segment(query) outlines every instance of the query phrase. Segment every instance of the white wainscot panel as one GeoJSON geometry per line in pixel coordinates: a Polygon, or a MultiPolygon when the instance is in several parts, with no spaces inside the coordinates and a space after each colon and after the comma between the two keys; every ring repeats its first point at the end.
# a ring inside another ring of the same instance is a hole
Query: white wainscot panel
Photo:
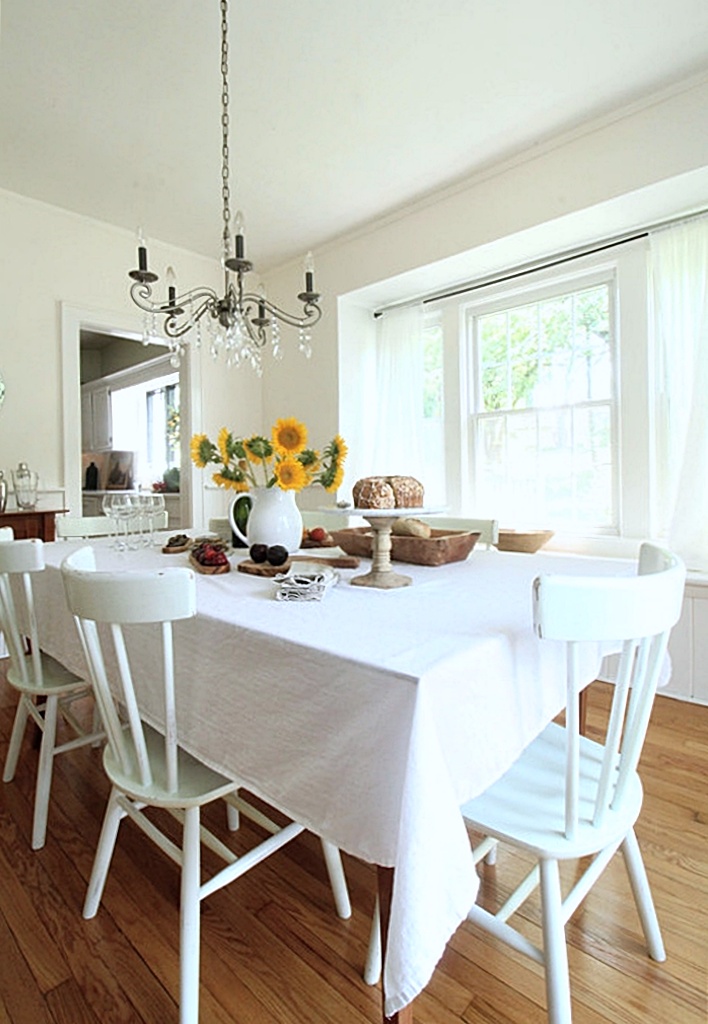
{"type": "Polygon", "coordinates": [[[672,675],[670,683],[659,692],[708,705],[708,581],[688,580],[681,618],[672,632],[669,647],[672,663],[672,675]]]}

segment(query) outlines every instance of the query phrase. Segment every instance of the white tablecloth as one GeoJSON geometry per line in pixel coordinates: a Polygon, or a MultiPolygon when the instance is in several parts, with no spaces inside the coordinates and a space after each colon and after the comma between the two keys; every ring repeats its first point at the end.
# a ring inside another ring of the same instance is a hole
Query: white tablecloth
{"type": "MultiPolygon", "coordinates": [[[[494,782],[565,704],[564,649],[558,644],[537,639],[532,630],[531,583],[540,572],[612,574],[632,569],[616,561],[474,550],[467,561],[442,567],[405,566],[414,585],[390,592],[348,585],[349,578],[363,570],[340,570],[341,579],[322,602],[276,602],[273,581],[240,573],[198,577],[198,617],[176,626],[181,743],[215,767],[352,855],[396,869],[385,974],[386,1012],[390,1014],[409,1003],[426,985],[448,941],[474,901],[478,883],[459,806],[494,782]]],[[[81,651],[64,602],[60,574],[49,570],[37,582],[46,648],[76,671],[85,671],[81,651]]],[[[162,555],[158,549],[120,554],[103,539],[94,543],[99,568],[140,568],[187,564],[187,555],[162,555]]],[[[46,544],[47,566],[56,568],[77,543],[46,544]]],[[[588,651],[586,680],[594,678],[599,666],[599,651],[588,651]]],[[[159,722],[160,705],[147,694],[144,710],[159,722]]]]}

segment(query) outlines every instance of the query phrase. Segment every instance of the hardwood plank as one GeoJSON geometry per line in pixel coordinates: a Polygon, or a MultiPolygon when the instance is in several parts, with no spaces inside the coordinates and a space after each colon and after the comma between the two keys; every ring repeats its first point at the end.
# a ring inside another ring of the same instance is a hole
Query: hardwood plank
{"type": "Polygon", "coordinates": [[[86,1002],[83,994],[73,978],[55,987],[47,996],[47,1003],[56,1024],[102,1024],[95,1015],[90,1006],[86,1002]]]}
{"type": "MultiPolygon", "coordinates": [[[[178,959],[178,871],[131,823],[124,822],[101,908],[93,921],[82,920],[81,909],[108,790],[97,750],[78,750],[57,760],[46,848],[34,854],[29,846],[36,754],[28,742],[14,783],[0,786],[0,946],[0,1024],[169,1024],[177,1021],[178,959]]],[[[615,859],[567,927],[575,1024],[706,1024],[706,935],[708,931],[708,710],[665,698],[657,699],[642,762],[646,801],[637,827],[668,951],[668,961],[657,965],[648,958],[620,856],[615,859]]],[[[346,857],[354,914],[347,923],[336,919],[318,840],[305,834],[273,858],[205,902],[202,912],[202,975],[200,1024],[379,1023],[381,989],[366,987],[361,976],[376,883],[376,869],[346,857]]],[[[542,970],[521,956],[464,924],[453,936],[427,988],[412,1007],[414,1024],[547,1024],[542,970]]],[[[508,872],[523,873],[524,858],[501,850],[497,868],[482,867],[484,899],[509,891],[508,872]]],[[[0,678],[0,759],[8,743],[16,697],[0,678]]],[[[609,687],[594,683],[588,694],[588,732],[595,730],[607,712],[609,687]]],[[[520,926],[531,937],[538,937],[538,906],[531,899],[520,926]]],[[[226,836],[225,816],[216,808],[209,810],[209,824],[226,836]]],[[[236,840],[245,845],[257,832],[245,823],[236,840]]],[[[564,882],[570,882],[576,867],[564,866],[564,882]]]]}

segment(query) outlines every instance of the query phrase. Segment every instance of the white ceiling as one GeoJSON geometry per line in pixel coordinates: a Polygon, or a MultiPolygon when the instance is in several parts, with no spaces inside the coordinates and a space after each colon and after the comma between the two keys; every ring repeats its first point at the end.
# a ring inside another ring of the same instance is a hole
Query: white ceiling
{"type": "MultiPolygon", "coordinates": [[[[704,0],[267,0],[233,0],[230,11],[232,207],[244,209],[249,256],[265,270],[382,215],[424,197],[518,151],[708,68],[708,2],[704,0]]],[[[217,258],[221,233],[219,15],[218,0],[0,0],[0,186],[132,230],[140,223],[147,235],[217,258]]]]}

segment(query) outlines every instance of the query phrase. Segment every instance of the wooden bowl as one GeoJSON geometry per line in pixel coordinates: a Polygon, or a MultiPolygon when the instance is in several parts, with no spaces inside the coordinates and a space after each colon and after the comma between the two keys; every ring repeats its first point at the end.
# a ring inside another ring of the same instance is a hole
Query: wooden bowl
{"type": "Polygon", "coordinates": [[[498,550],[528,553],[535,553],[554,535],[554,531],[550,530],[520,531],[505,529],[500,529],[497,545],[498,550]]]}
{"type": "MultiPolygon", "coordinates": [[[[391,535],[391,560],[423,565],[440,565],[465,559],[472,550],[481,534],[474,532],[433,529],[429,538],[395,535],[391,535]]],[[[363,557],[372,557],[372,530],[369,526],[332,531],[333,541],[348,554],[363,557]]]]}

